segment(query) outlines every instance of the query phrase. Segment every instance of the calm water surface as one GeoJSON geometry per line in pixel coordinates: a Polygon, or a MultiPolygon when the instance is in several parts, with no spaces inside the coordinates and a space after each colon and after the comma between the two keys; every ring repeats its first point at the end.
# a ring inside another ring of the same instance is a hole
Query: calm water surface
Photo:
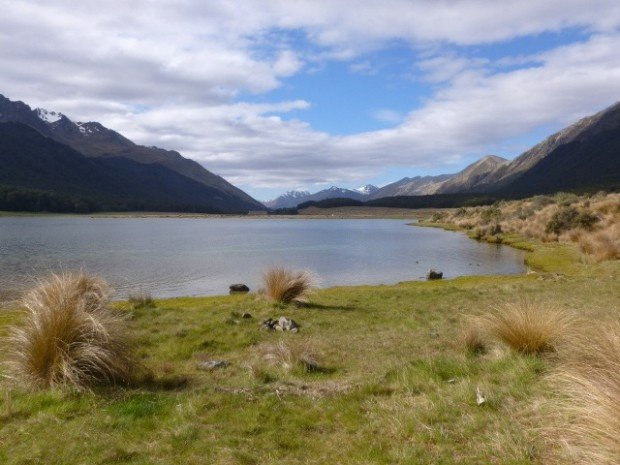
{"type": "Polygon", "coordinates": [[[389,284],[401,281],[421,279],[430,267],[444,271],[444,276],[521,273],[524,269],[523,252],[508,247],[476,242],[463,234],[431,228],[410,227],[405,220],[320,220],[288,219],[118,218],[49,217],[0,217],[0,290],[19,290],[31,285],[33,279],[51,271],[84,269],[101,275],[110,281],[121,297],[131,290],[148,291],[159,297],[226,294],[231,283],[244,282],[255,290],[259,285],[261,270],[270,265],[312,269],[320,276],[322,286],[362,284],[389,284]]]}

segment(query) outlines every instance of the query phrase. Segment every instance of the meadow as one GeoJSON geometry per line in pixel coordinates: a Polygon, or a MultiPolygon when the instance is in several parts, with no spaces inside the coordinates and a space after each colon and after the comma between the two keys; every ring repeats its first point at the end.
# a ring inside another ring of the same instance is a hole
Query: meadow
{"type": "MultiPolygon", "coordinates": [[[[124,331],[133,342],[136,369],[131,381],[77,388],[63,385],[33,389],[4,365],[0,382],[0,463],[8,464],[324,464],[473,464],[614,463],[618,449],[620,385],[615,367],[620,361],[620,335],[616,331],[620,308],[620,261],[590,254],[567,236],[538,238],[523,231],[496,231],[488,239],[527,249],[528,274],[517,276],[470,277],[384,286],[339,287],[312,291],[302,303],[273,302],[257,294],[201,298],[153,299],[138,295],[129,302],[113,302],[113,310],[126,318],[124,331]],[[260,321],[281,316],[290,317],[301,326],[297,333],[260,329],[260,321]],[[607,395],[592,419],[586,413],[592,406],[584,393],[607,395]],[[204,369],[208,361],[226,361],[218,368],[204,369]]],[[[24,310],[16,305],[0,312],[1,362],[10,361],[9,327],[24,325],[24,310]]],[[[433,218],[434,226],[475,230],[450,221],[457,209],[433,218]]],[[[472,211],[470,221],[484,210],[472,211]]]]}

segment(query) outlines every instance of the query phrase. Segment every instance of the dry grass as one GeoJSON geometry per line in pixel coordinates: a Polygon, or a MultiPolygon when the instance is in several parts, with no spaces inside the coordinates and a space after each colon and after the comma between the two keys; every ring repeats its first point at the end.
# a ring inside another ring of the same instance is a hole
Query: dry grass
{"type": "Polygon", "coordinates": [[[264,271],[262,277],[265,295],[271,302],[287,304],[293,302],[306,302],[310,292],[317,287],[317,281],[315,276],[310,272],[306,270],[291,270],[280,267],[273,267],[264,271]]]}
{"type": "Polygon", "coordinates": [[[620,463],[620,322],[615,322],[610,325],[592,332],[589,336],[576,339],[568,360],[559,370],[554,379],[556,386],[565,399],[564,407],[561,411],[566,422],[561,426],[557,434],[564,453],[559,463],[569,463],[579,465],[611,465],[620,463]]]}
{"type": "Polygon", "coordinates": [[[580,197],[573,194],[559,193],[552,197],[540,196],[523,200],[503,201],[494,206],[461,208],[437,214],[429,221],[452,224],[470,231],[475,238],[495,242],[501,242],[501,234],[516,234],[546,242],[565,242],[577,244],[581,251],[597,261],[620,259],[620,194],[616,193],[580,197]]]}
{"type": "Polygon", "coordinates": [[[153,308],[156,306],[155,301],[150,293],[143,291],[136,291],[138,292],[133,292],[128,295],[128,301],[134,309],[145,308],[153,308]]]}
{"type": "Polygon", "coordinates": [[[480,323],[477,321],[471,321],[462,331],[460,335],[460,341],[462,345],[469,354],[482,354],[488,351],[487,342],[482,330],[480,323]]]}
{"type": "Polygon", "coordinates": [[[568,338],[572,333],[576,320],[573,314],[550,303],[541,303],[533,301],[522,300],[514,303],[506,303],[495,308],[494,311],[482,317],[486,329],[492,336],[518,352],[526,354],[537,354],[556,350],[559,343],[568,338]]]}
{"type": "Polygon", "coordinates": [[[307,372],[312,372],[321,371],[321,354],[313,342],[306,340],[286,341],[282,340],[276,343],[268,343],[257,347],[256,352],[259,358],[250,365],[250,371],[257,377],[262,377],[265,366],[280,369],[287,373],[295,371],[307,372]]]}
{"type": "Polygon", "coordinates": [[[112,384],[129,381],[134,365],[123,330],[123,318],[108,308],[110,289],[102,279],[82,273],[65,273],[51,276],[27,294],[23,300],[26,316],[24,323],[11,329],[10,340],[11,351],[9,365],[13,377],[28,387],[39,388],[70,386],[79,389],[84,389],[96,384],[112,384]]]}

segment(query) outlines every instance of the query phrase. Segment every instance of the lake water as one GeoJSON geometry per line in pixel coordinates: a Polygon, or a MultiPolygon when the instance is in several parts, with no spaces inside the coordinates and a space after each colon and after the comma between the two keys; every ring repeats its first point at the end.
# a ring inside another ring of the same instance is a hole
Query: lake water
{"type": "Polygon", "coordinates": [[[447,278],[463,275],[512,274],[524,272],[524,253],[509,247],[476,242],[463,234],[436,229],[408,226],[406,220],[314,219],[107,218],[68,217],[0,217],[0,291],[23,289],[31,285],[34,279],[51,271],[84,269],[103,276],[113,285],[121,298],[131,291],[147,291],[158,297],[226,294],[231,283],[246,283],[255,291],[259,285],[261,270],[271,265],[310,269],[319,275],[322,287],[361,284],[387,284],[422,279],[430,267],[442,270],[447,278]]]}

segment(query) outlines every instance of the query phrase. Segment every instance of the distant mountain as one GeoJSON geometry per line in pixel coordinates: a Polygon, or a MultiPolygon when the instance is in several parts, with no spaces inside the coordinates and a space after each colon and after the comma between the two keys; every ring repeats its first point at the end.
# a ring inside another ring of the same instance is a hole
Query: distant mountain
{"type": "Polygon", "coordinates": [[[445,174],[447,175],[429,176],[417,176],[412,178],[406,177],[400,180],[385,186],[379,189],[370,196],[370,199],[375,199],[387,197],[423,195],[429,195],[435,193],[439,186],[445,181],[454,175],[445,174]]]}
{"type": "MultiPolygon", "coordinates": [[[[358,200],[362,201],[367,200],[369,196],[358,191],[334,186],[312,194],[307,191],[290,191],[273,200],[265,202],[266,206],[272,209],[285,208],[293,208],[302,203],[310,201],[319,201],[329,199],[342,198],[358,200]]],[[[371,189],[376,186],[367,185],[371,189]]]]}
{"type": "Polygon", "coordinates": [[[86,157],[99,158],[124,158],[145,165],[155,164],[166,168],[182,176],[189,181],[193,181],[212,189],[215,196],[224,199],[237,199],[230,207],[223,211],[239,212],[251,210],[261,210],[265,207],[254,199],[222,178],[208,171],[197,162],[183,157],[178,152],[138,145],[116,132],[96,122],[74,122],[61,113],[39,109],[33,110],[23,102],[11,101],[0,94],[0,122],[12,122],[21,123],[36,129],[39,133],[73,149],[86,157]]]}
{"type": "Polygon", "coordinates": [[[0,195],[0,209],[66,211],[174,211],[220,213],[241,212],[248,208],[247,202],[232,195],[187,178],[162,165],[140,163],[124,157],[110,157],[88,158],[68,146],[44,136],[35,129],[20,123],[0,123],[0,195]]]}
{"type": "Polygon", "coordinates": [[[373,194],[379,190],[379,187],[376,186],[371,184],[367,184],[367,185],[361,187],[354,190],[356,191],[363,195],[368,196],[372,195],[373,194]]]}

